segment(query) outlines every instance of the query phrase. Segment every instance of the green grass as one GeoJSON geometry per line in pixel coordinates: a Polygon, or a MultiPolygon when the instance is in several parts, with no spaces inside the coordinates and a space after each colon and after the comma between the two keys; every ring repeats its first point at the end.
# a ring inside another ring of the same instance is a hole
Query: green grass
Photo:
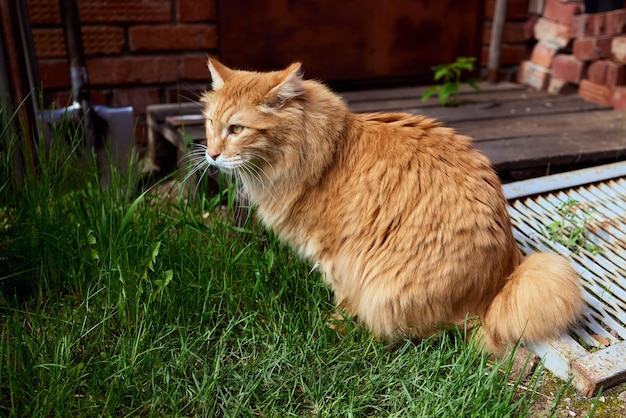
{"type": "Polygon", "coordinates": [[[57,147],[47,156],[39,146],[40,169],[27,173],[23,189],[16,188],[10,164],[15,141],[2,141],[0,219],[0,415],[12,417],[85,416],[268,416],[339,416],[519,417],[528,415],[539,373],[522,383],[531,391],[517,389],[518,382],[508,383],[508,363],[493,365],[466,343],[460,329],[419,343],[407,342],[394,347],[375,340],[365,329],[349,321],[343,336],[326,326],[326,318],[333,312],[332,295],[316,274],[273,236],[254,224],[240,229],[213,215],[221,200],[200,195],[193,201],[165,199],[151,189],[138,191],[135,165],[131,165],[128,177],[116,176],[108,189],[100,188],[96,170],[79,168],[80,138],[70,136],[67,147],[57,147]]]}

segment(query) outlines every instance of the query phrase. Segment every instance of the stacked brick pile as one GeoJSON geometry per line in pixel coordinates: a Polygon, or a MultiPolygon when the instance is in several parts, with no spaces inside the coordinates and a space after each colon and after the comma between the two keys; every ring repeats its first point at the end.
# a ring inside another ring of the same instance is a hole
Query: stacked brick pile
{"type": "Polygon", "coordinates": [[[626,10],[622,9],[599,13],[585,14],[581,3],[556,0],[546,0],[544,11],[534,27],[534,35],[537,41],[529,60],[523,62],[520,69],[519,78],[521,83],[556,94],[574,92],[588,101],[621,109],[626,109],[626,10]]]}

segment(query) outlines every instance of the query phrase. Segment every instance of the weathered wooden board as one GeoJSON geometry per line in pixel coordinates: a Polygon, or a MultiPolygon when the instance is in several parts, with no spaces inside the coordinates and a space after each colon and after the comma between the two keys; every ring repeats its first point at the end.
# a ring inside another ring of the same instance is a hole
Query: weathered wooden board
{"type": "Polygon", "coordinates": [[[600,128],[606,133],[613,136],[626,136],[626,114],[621,112],[593,110],[591,111],[543,115],[531,115],[525,117],[475,121],[460,121],[448,124],[460,133],[471,136],[478,142],[485,140],[507,140],[513,138],[552,134],[561,136],[566,135],[575,137],[578,131],[591,131],[600,128]]]}
{"type": "Polygon", "coordinates": [[[452,124],[463,121],[475,121],[501,119],[523,118],[527,116],[540,114],[555,114],[581,112],[604,109],[608,108],[583,100],[577,96],[555,96],[551,98],[543,97],[503,103],[494,102],[482,103],[470,103],[454,108],[446,107],[420,108],[406,109],[409,113],[424,114],[452,124]]]}
{"type": "Polygon", "coordinates": [[[530,136],[523,136],[501,140],[480,141],[476,143],[476,148],[485,154],[499,171],[505,171],[542,166],[572,164],[588,161],[611,160],[618,161],[626,158],[626,136],[619,137],[614,135],[615,131],[608,129],[599,129],[585,132],[577,131],[574,135],[570,132],[564,132],[560,134],[549,134],[530,136]]]}
{"type": "MultiPolygon", "coordinates": [[[[348,102],[350,109],[355,112],[403,111],[411,111],[415,113],[417,109],[427,109],[441,107],[441,104],[435,95],[426,101],[421,101],[421,95],[415,96],[401,97],[367,101],[352,101],[348,102]]],[[[485,104],[487,107],[510,102],[529,100],[535,98],[545,98],[545,93],[535,91],[517,90],[505,90],[488,93],[466,94],[459,95],[458,100],[459,106],[455,107],[449,108],[449,113],[458,113],[462,111],[459,107],[463,108],[470,104],[485,104]]]]}

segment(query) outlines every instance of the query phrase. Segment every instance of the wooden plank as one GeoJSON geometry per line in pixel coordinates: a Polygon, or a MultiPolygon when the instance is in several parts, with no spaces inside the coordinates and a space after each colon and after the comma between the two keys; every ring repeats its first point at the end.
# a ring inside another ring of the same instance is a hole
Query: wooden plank
{"type": "Polygon", "coordinates": [[[490,120],[468,121],[460,121],[448,124],[460,133],[471,136],[476,141],[490,140],[553,134],[567,134],[574,135],[577,130],[590,131],[599,126],[606,130],[614,130],[615,135],[624,132],[625,136],[626,122],[624,113],[620,111],[605,110],[587,111],[588,112],[533,115],[521,118],[506,118],[490,120]]]}
{"type": "Polygon", "coordinates": [[[610,109],[606,106],[601,106],[584,100],[577,96],[555,96],[552,100],[548,101],[543,98],[531,99],[524,101],[505,103],[473,103],[455,108],[440,107],[432,108],[420,108],[408,109],[410,113],[426,115],[448,123],[466,121],[490,120],[517,117],[523,117],[540,114],[552,114],[582,112],[605,109],[610,109]]]}
{"type": "Polygon", "coordinates": [[[187,126],[196,125],[204,125],[205,119],[202,113],[189,113],[189,114],[169,116],[165,118],[167,124],[173,127],[187,126]]]}
{"type": "Polygon", "coordinates": [[[598,129],[586,132],[577,131],[567,133],[530,136],[523,136],[512,138],[477,142],[474,146],[486,155],[497,169],[502,171],[542,166],[553,164],[570,164],[596,160],[612,159],[616,161],[624,159],[626,155],[626,136],[619,133],[612,129],[598,129]]]}
{"type": "MultiPolygon", "coordinates": [[[[458,97],[459,106],[446,108],[448,113],[463,113],[468,105],[480,103],[489,104],[491,108],[495,105],[503,105],[510,102],[523,102],[535,99],[545,99],[547,103],[551,103],[554,99],[559,100],[559,96],[549,96],[546,92],[533,90],[529,91],[525,89],[508,89],[504,90],[498,90],[489,92],[485,91],[462,94],[458,97]]],[[[437,97],[433,96],[428,101],[422,102],[421,96],[416,96],[360,101],[347,103],[353,112],[403,111],[409,111],[416,108],[425,109],[442,106],[437,97]]]]}
{"type": "Polygon", "coordinates": [[[206,131],[203,125],[182,125],[177,130],[178,134],[182,136],[183,133],[188,136],[192,139],[194,143],[202,143],[206,142],[206,131]]]}
{"type": "Polygon", "coordinates": [[[164,122],[166,117],[176,115],[182,115],[196,113],[200,113],[202,108],[200,103],[194,102],[181,102],[183,103],[159,104],[151,105],[147,107],[146,111],[156,122],[164,122]]]}

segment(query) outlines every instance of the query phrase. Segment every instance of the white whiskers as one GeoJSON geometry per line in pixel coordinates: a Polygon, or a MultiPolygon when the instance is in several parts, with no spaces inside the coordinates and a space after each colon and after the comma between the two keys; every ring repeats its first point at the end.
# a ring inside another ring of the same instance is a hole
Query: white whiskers
{"type": "MultiPolygon", "coordinates": [[[[248,204],[248,194],[259,187],[270,197],[274,204],[278,205],[278,201],[275,196],[275,189],[272,177],[256,162],[262,162],[265,167],[272,167],[266,158],[255,153],[249,152],[220,160],[219,168],[206,157],[206,144],[194,144],[190,151],[180,160],[179,165],[186,168],[188,172],[182,180],[181,184],[185,183],[195,175],[199,175],[194,191],[194,196],[197,194],[200,184],[207,173],[215,174],[219,171],[234,178],[239,184],[235,208],[235,217],[240,221],[242,217],[239,211],[244,210],[248,204]]],[[[249,211],[245,211],[247,216],[243,220],[245,225],[249,215],[249,211]]]]}
{"type": "Polygon", "coordinates": [[[179,166],[185,167],[189,171],[181,181],[181,185],[185,184],[188,180],[198,173],[200,173],[194,191],[193,196],[197,196],[198,189],[207,173],[217,174],[217,168],[210,165],[206,157],[206,146],[202,144],[193,144],[191,150],[183,156],[179,162],[179,166]]]}

